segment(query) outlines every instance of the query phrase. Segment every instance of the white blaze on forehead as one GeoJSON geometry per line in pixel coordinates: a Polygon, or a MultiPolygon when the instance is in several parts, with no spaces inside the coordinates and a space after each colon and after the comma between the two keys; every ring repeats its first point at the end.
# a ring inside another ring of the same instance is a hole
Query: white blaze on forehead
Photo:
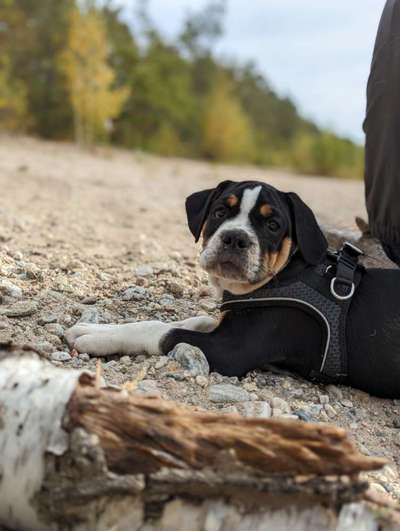
{"type": "Polygon", "coordinates": [[[242,197],[239,214],[234,218],[222,224],[220,228],[223,230],[235,228],[245,228],[250,229],[249,218],[249,214],[256,204],[259,195],[261,191],[261,186],[257,186],[257,187],[249,189],[245,189],[242,197]]]}

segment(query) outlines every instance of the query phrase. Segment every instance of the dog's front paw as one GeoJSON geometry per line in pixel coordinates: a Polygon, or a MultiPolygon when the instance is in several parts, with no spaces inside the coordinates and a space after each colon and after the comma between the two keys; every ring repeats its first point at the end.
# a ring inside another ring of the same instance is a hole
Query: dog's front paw
{"type": "Polygon", "coordinates": [[[122,325],[114,325],[78,324],[69,329],[65,334],[65,338],[69,346],[82,353],[84,352],[94,356],[102,356],[123,353],[125,335],[122,325]]]}

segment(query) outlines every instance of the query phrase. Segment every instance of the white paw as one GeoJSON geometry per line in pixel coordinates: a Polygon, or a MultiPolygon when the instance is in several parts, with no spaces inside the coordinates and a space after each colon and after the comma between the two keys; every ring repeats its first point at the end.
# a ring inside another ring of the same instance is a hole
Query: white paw
{"type": "Polygon", "coordinates": [[[102,356],[116,354],[136,354],[144,351],[151,355],[155,355],[160,353],[159,345],[163,336],[170,330],[171,326],[155,321],[147,322],[118,325],[79,324],[74,326],[65,333],[65,337],[70,347],[75,349],[79,352],[84,352],[94,356],[102,356]]]}

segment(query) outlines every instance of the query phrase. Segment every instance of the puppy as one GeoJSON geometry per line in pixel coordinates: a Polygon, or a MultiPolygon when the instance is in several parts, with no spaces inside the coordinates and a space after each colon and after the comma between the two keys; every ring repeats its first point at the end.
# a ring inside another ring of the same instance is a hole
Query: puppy
{"type": "MultiPolygon", "coordinates": [[[[213,285],[228,301],[219,321],[206,317],[198,317],[175,323],[147,322],[118,325],[79,324],[67,331],[66,338],[70,346],[92,355],[129,354],[145,351],[150,355],[167,354],[179,343],[187,343],[200,348],[206,356],[212,370],[228,376],[242,376],[251,370],[274,366],[312,380],[325,381],[314,377],[325,363],[332,332],[323,327],[327,320],[321,311],[305,311],[307,304],[281,304],[279,297],[273,297],[274,304],[254,304],[254,299],[270,286],[280,288],[305,275],[319,274],[318,281],[329,286],[329,267],[325,268],[327,257],[327,242],[312,212],[296,194],[282,192],[264,183],[251,181],[240,182],[224,181],[214,189],[194,193],[186,201],[188,225],[196,241],[202,239],[200,264],[207,272],[213,285]],[[235,308],[228,300],[241,303],[235,308]]],[[[345,350],[346,370],[338,381],[381,397],[400,398],[400,271],[394,270],[370,269],[359,274],[361,280],[346,307],[346,319],[342,323],[341,341],[345,350]]],[[[338,309],[340,319],[340,301],[327,294],[327,303],[338,309]]]]}

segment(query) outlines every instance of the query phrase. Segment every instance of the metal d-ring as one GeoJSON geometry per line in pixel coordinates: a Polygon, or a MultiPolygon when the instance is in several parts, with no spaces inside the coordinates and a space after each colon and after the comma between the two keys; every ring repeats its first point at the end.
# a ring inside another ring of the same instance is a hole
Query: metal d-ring
{"type": "Polygon", "coordinates": [[[355,286],[354,282],[351,283],[351,287],[350,292],[348,295],[344,295],[344,296],[338,294],[335,289],[335,284],[337,280],[337,277],[334,277],[331,282],[330,287],[331,294],[337,299],[340,300],[347,300],[351,299],[355,292],[355,286]]]}

